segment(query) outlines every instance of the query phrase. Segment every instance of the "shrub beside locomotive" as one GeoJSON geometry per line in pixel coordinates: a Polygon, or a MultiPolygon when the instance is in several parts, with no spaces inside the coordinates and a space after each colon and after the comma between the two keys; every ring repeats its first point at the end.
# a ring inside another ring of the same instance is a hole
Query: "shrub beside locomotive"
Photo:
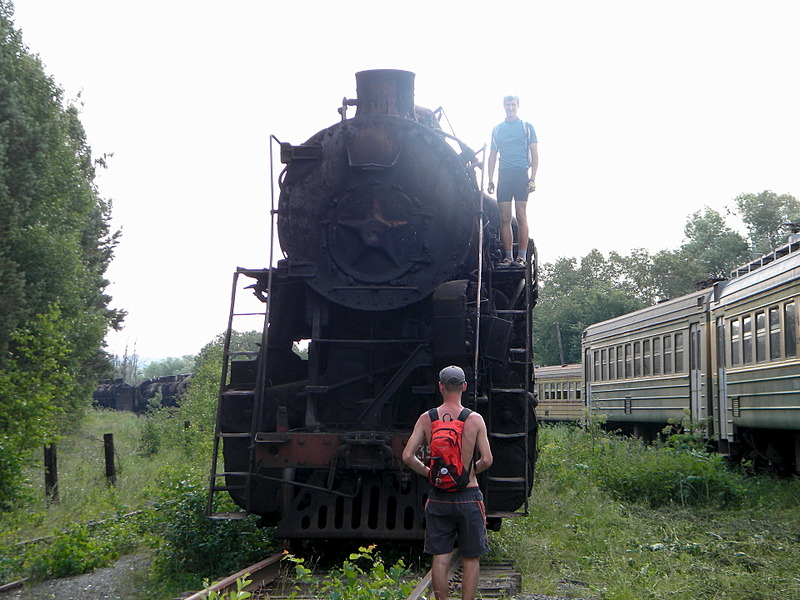
{"type": "Polygon", "coordinates": [[[527,506],[535,468],[537,423],[534,411],[531,354],[531,313],[536,297],[535,247],[526,239],[532,261],[526,268],[500,270],[499,215],[496,202],[480,192],[475,171],[475,152],[440,128],[434,112],[414,106],[414,73],[389,69],[357,73],[357,99],[343,101],[341,120],[299,145],[281,144],[282,172],[276,226],[285,257],[270,269],[238,269],[234,275],[230,330],[239,316],[239,279],[244,278],[262,304],[265,323],[260,350],[254,357],[228,351],[226,342],[208,508],[215,515],[217,492],[227,491],[244,513],[255,513],[282,538],[421,539],[427,483],[402,465],[401,452],[419,414],[437,404],[437,372],[448,363],[463,366],[470,383],[463,402],[485,416],[496,462],[481,480],[491,524],[527,506]],[[292,351],[295,342],[308,345],[307,360],[292,351]],[[220,446],[225,470],[217,466],[220,446]]]}

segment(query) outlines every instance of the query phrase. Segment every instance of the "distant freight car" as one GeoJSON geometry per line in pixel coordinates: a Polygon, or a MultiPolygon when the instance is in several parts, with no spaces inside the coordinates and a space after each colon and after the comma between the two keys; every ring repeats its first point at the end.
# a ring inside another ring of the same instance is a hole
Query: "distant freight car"
{"type": "Polygon", "coordinates": [[[188,387],[191,380],[191,374],[182,374],[171,376],[163,376],[156,378],[146,379],[134,385],[126,384],[122,378],[102,381],[93,393],[93,404],[100,407],[140,413],[145,411],[156,402],[158,406],[177,406],[182,395],[188,387]]]}

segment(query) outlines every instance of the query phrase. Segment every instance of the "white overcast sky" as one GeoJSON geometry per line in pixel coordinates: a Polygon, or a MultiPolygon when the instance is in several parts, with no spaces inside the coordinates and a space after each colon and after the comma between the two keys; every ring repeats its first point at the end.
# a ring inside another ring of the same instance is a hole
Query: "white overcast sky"
{"type": "Polygon", "coordinates": [[[355,72],[376,68],[400,68],[416,73],[416,103],[431,108],[443,106],[458,136],[476,149],[488,141],[491,127],[503,118],[502,96],[513,92],[521,97],[520,116],[534,124],[539,138],[540,169],[528,214],[542,262],[599,251],[660,250],[680,246],[687,216],[707,205],[722,212],[738,194],[770,190],[800,197],[800,112],[799,107],[800,3],[795,0],[572,0],[484,2],[415,1],[396,2],[141,0],[17,0],[15,22],[30,50],[41,57],[47,71],[72,100],[80,94],[82,120],[95,155],[115,154],[97,180],[102,195],[113,200],[113,224],[124,232],[108,275],[114,306],[128,311],[125,330],[108,336],[110,352],[136,351],[144,360],[194,353],[226,327],[232,270],[238,266],[260,268],[268,263],[270,182],[269,135],[296,144],[336,122],[342,97],[355,97],[355,72]]]}

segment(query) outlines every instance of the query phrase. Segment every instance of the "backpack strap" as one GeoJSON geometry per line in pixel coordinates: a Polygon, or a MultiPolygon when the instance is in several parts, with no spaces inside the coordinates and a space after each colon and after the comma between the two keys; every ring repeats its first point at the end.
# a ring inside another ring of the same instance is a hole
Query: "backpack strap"
{"type": "Polygon", "coordinates": [[[532,163],[530,152],[531,126],[528,122],[522,121],[525,138],[525,149],[528,166],[529,168],[532,163]]]}
{"type": "MultiPolygon", "coordinates": [[[[463,408],[456,419],[466,423],[467,418],[471,415],[473,411],[467,408],[463,408]]],[[[433,408],[428,411],[428,415],[432,423],[440,419],[437,408],[433,408]]]]}
{"type": "MultiPolygon", "coordinates": [[[[473,455],[472,459],[468,463],[464,465],[465,469],[464,474],[468,481],[469,478],[475,463],[475,456],[473,455]]],[[[467,408],[463,408],[457,419],[465,423],[473,411],[467,408]]]]}

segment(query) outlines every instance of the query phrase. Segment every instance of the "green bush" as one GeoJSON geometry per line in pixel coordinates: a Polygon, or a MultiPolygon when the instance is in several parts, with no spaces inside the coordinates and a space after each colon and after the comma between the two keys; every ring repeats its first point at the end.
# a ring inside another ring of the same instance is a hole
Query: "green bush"
{"type": "Polygon", "coordinates": [[[0,578],[7,579],[30,577],[36,580],[71,576],[89,572],[97,568],[107,566],[115,561],[120,555],[133,551],[138,545],[142,537],[140,514],[133,514],[125,518],[110,517],[100,522],[83,521],[35,541],[21,544],[5,541],[0,547],[0,578]]]}
{"type": "MultiPolygon", "coordinates": [[[[221,594],[213,590],[200,595],[207,600],[248,600],[252,595],[250,592],[244,591],[244,588],[253,582],[246,577],[238,578],[236,580],[237,590],[221,594]]],[[[209,587],[209,583],[205,582],[206,587],[209,587]]]]}
{"type": "Polygon", "coordinates": [[[778,480],[763,476],[747,476],[726,468],[723,460],[689,449],[694,445],[681,438],[680,449],[656,444],[648,447],[637,441],[597,431],[589,432],[573,426],[542,426],[540,434],[540,452],[528,517],[505,520],[501,531],[489,533],[493,554],[513,558],[527,589],[555,596],[575,596],[605,600],[660,600],[666,598],[690,598],[694,600],[765,600],[775,598],[800,598],[800,481],[793,479],[778,480]]]}
{"type": "Polygon", "coordinates": [[[341,567],[332,569],[320,582],[311,578],[311,570],[305,567],[303,559],[288,555],[284,558],[295,564],[295,573],[299,582],[310,584],[315,597],[328,600],[401,600],[409,595],[415,587],[408,581],[410,574],[401,558],[393,566],[387,569],[375,546],[375,544],[367,547],[360,547],[358,551],[350,554],[343,562],[341,567]]]}
{"type": "Polygon", "coordinates": [[[722,457],[698,451],[646,445],[633,440],[609,439],[594,457],[592,472],[598,486],[611,492],[619,499],[628,502],[639,502],[655,508],[672,503],[683,505],[707,505],[723,507],[739,504],[746,495],[741,476],[729,470],[722,457]]]}
{"type": "Polygon", "coordinates": [[[653,508],[673,504],[688,506],[704,505],[718,507],[736,506],[746,499],[748,492],[741,475],[729,469],[722,456],[707,453],[681,441],[679,445],[649,444],[596,429],[587,431],[571,426],[543,427],[547,434],[543,437],[537,471],[548,476],[553,484],[574,491],[580,485],[592,485],[609,492],[618,500],[643,504],[653,508]]]}
{"type": "Polygon", "coordinates": [[[91,535],[86,526],[82,525],[65,532],[57,533],[46,549],[36,548],[29,552],[26,562],[26,570],[33,578],[42,579],[53,577],[66,577],[89,572],[97,568],[107,566],[118,558],[118,552],[107,544],[91,535]]]}
{"type": "Polygon", "coordinates": [[[263,558],[275,548],[271,529],[258,529],[255,516],[240,520],[216,520],[206,517],[204,513],[207,497],[207,489],[204,477],[194,476],[166,484],[162,499],[156,503],[151,513],[149,527],[153,533],[154,569],[158,574],[168,576],[184,573],[196,574],[199,582],[204,577],[211,578],[227,574],[263,558]]]}

